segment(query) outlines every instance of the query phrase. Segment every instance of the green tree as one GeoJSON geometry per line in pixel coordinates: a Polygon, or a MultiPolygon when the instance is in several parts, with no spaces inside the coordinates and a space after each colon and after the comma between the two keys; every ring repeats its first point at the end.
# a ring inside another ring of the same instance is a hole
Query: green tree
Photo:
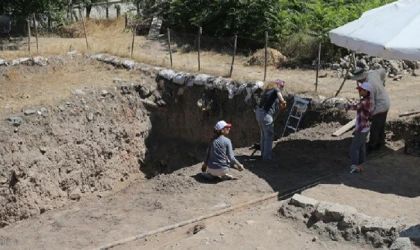
{"type": "Polygon", "coordinates": [[[53,11],[60,11],[66,8],[67,4],[67,0],[35,0],[37,1],[31,0],[0,0],[0,13],[7,13],[16,16],[28,16],[34,13],[49,13],[53,11]]]}

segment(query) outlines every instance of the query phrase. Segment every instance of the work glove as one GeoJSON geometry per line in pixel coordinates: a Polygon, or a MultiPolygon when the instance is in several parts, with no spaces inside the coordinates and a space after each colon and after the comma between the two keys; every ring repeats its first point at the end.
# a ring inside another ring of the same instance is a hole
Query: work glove
{"type": "Polygon", "coordinates": [[[281,101],[280,106],[280,107],[282,110],[286,108],[287,106],[287,105],[286,101],[281,101]]]}

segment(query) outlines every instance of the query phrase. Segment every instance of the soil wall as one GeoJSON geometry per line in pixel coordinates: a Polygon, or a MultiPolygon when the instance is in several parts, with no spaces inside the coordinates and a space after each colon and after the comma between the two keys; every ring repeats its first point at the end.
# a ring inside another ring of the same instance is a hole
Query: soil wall
{"type": "Polygon", "coordinates": [[[143,159],[146,153],[145,140],[149,135],[151,125],[148,112],[141,105],[138,94],[122,95],[116,90],[98,90],[81,91],[68,100],[48,108],[32,107],[24,112],[30,115],[18,114],[2,118],[0,128],[0,220],[3,226],[9,223],[36,215],[65,204],[70,200],[78,200],[83,193],[111,190],[119,183],[134,175],[139,175],[139,159],[143,159]]]}

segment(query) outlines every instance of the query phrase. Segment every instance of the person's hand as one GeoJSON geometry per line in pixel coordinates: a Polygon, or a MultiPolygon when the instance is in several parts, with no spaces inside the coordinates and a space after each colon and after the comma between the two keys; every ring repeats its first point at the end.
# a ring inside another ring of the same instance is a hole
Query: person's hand
{"type": "Polygon", "coordinates": [[[207,170],[207,164],[205,163],[203,163],[201,169],[202,173],[205,173],[207,170]]]}
{"type": "Polygon", "coordinates": [[[343,110],[344,110],[346,105],[343,103],[339,103],[336,107],[338,108],[336,109],[343,110]]]}
{"type": "Polygon", "coordinates": [[[243,165],[241,164],[235,164],[235,168],[239,171],[243,171],[245,169],[243,165]]]}
{"type": "Polygon", "coordinates": [[[281,109],[285,109],[287,106],[287,105],[286,101],[281,101],[280,106],[281,109]]]}

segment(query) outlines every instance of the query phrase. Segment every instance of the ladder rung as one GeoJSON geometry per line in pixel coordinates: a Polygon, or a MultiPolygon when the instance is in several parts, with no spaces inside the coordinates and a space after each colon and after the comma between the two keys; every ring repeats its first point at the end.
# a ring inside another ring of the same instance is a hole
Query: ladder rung
{"type": "Polygon", "coordinates": [[[289,128],[295,131],[298,129],[289,125],[287,125],[287,128],[289,128]]]}
{"type": "Polygon", "coordinates": [[[301,119],[301,117],[290,115],[290,117],[297,119],[301,119]]]}

